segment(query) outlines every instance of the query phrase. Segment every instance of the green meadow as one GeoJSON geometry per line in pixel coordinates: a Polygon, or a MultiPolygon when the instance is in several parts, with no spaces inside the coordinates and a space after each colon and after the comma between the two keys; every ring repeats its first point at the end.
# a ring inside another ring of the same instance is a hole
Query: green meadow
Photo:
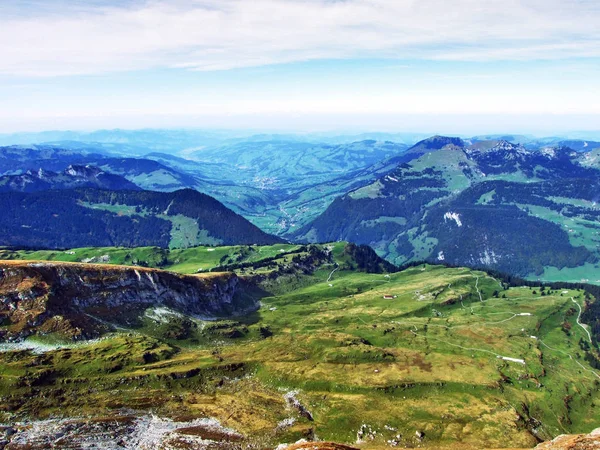
{"type": "MultiPolygon", "coordinates": [[[[584,307],[584,291],[517,287],[508,289],[486,273],[463,268],[422,265],[396,273],[367,274],[346,269],[350,262],[340,243],[331,247],[334,263],[321,266],[301,283],[281,285],[277,294],[263,296],[260,310],[247,316],[208,322],[162,310],[147,310],[141,328],[118,331],[92,343],[67,344],[39,354],[26,350],[0,352],[0,421],[29,417],[109,415],[126,408],[179,418],[213,417],[248,436],[256,445],[269,446],[309,437],[348,443],[366,448],[407,447],[480,449],[484,448],[532,448],[537,441],[564,433],[590,432],[600,420],[600,374],[586,361],[586,353],[595,352],[585,329],[577,321],[579,307],[584,307]],[[291,395],[309,415],[290,405],[291,395]]],[[[163,267],[189,274],[237,260],[243,249],[243,261],[275,260],[279,265],[301,248],[279,245],[250,250],[245,247],[199,248],[167,252],[163,267]]],[[[62,261],[109,255],[112,263],[133,263],[131,259],[157,261],[157,249],[77,249],[75,254],[60,252],[14,252],[5,256],[62,261]]]]}

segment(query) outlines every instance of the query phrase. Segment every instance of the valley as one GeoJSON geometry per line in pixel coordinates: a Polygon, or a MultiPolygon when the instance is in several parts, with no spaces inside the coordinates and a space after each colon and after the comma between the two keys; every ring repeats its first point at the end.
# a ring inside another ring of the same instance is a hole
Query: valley
{"type": "MultiPolygon", "coordinates": [[[[367,183],[393,169],[397,157],[407,148],[406,144],[371,140],[334,144],[314,142],[298,142],[296,138],[263,136],[248,141],[236,140],[189,153],[184,151],[186,158],[167,153],[155,151],[132,157],[128,146],[101,146],[96,143],[74,145],[68,142],[36,145],[26,149],[16,146],[0,147],[0,173],[18,180],[22,171],[43,169],[53,171],[63,171],[70,165],[84,163],[111,174],[122,177],[128,182],[142,189],[167,192],[190,188],[212,196],[268,233],[284,235],[314,219],[337,196],[349,190],[367,183]]],[[[0,179],[0,188],[12,178],[0,179]]]]}

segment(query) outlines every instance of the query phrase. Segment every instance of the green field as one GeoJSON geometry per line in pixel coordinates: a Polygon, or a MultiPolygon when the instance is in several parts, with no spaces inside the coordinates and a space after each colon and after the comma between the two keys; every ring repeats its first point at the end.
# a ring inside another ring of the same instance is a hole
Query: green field
{"type": "MultiPolygon", "coordinates": [[[[29,417],[108,415],[125,408],[178,418],[212,417],[248,436],[255,446],[269,447],[307,437],[357,444],[364,448],[402,447],[451,448],[531,448],[538,439],[548,439],[565,432],[590,432],[600,420],[600,376],[584,358],[592,346],[586,330],[577,323],[579,308],[584,306],[585,292],[531,288],[504,288],[501,283],[483,272],[438,266],[419,266],[397,273],[368,274],[344,269],[350,262],[340,243],[332,248],[334,263],[320,267],[301,285],[279,287],[279,294],[264,297],[258,313],[222,321],[205,322],[159,308],[147,310],[141,328],[120,331],[97,342],[52,350],[39,355],[24,350],[0,352],[0,422],[29,417]],[[301,403],[314,420],[290,405],[287,394],[301,403]]],[[[209,252],[207,247],[168,253],[169,269],[190,273],[219,264],[223,256],[233,255],[231,246],[209,252]]],[[[106,254],[125,263],[128,249],[79,249],[75,255],[55,251],[52,259],[90,257],[106,254]]],[[[293,246],[263,247],[246,258],[272,257],[294,250],[293,246]]],[[[135,249],[135,258],[149,258],[156,253],[150,249],[135,249]]],[[[48,253],[32,252],[19,255],[33,259],[51,259],[48,253]]]]}
{"type": "Polygon", "coordinates": [[[533,276],[529,278],[533,280],[554,281],[576,283],[582,282],[584,283],[600,285],[600,264],[585,263],[585,265],[573,268],[568,268],[558,269],[555,267],[546,267],[543,273],[539,276],[533,276]]]}

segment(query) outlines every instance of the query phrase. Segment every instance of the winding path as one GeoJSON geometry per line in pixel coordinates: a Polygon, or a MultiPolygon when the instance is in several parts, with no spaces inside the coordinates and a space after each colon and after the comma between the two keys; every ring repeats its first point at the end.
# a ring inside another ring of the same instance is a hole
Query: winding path
{"type": "Polygon", "coordinates": [[[538,341],[543,345],[549,349],[563,354],[567,356],[573,361],[579,365],[583,370],[590,372],[599,379],[600,379],[600,375],[598,375],[598,373],[593,370],[589,369],[584,366],[576,359],[570,354],[564,351],[551,347],[544,342],[540,339],[538,337],[538,341]]]}
{"type": "Polygon", "coordinates": [[[493,355],[500,359],[507,361],[516,362],[521,364],[525,364],[525,360],[517,358],[506,357],[489,350],[483,349],[474,348],[466,347],[446,341],[445,340],[433,337],[421,335],[412,330],[410,330],[415,336],[422,337],[426,339],[431,339],[439,341],[445,344],[465,350],[471,351],[482,352],[488,353],[493,355]]]}
{"type": "Polygon", "coordinates": [[[583,328],[587,335],[590,342],[592,344],[592,340],[591,335],[586,325],[585,325],[580,322],[580,318],[582,313],[582,309],[580,304],[579,303],[575,301],[573,297],[571,297],[572,302],[576,304],[578,306],[579,312],[578,316],[576,320],[578,325],[582,328],[583,328]]]}
{"type": "Polygon", "coordinates": [[[339,264],[335,263],[336,265],[336,266],[329,275],[329,276],[326,282],[329,282],[330,281],[332,276],[333,276],[333,273],[339,269],[339,264]]]}
{"type": "Polygon", "coordinates": [[[479,296],[481,302],[483,302],[483,300],[481,292],[478,287],[478,285],[479,277],[476,277],[476,282],[475,287],[479,296]]]}

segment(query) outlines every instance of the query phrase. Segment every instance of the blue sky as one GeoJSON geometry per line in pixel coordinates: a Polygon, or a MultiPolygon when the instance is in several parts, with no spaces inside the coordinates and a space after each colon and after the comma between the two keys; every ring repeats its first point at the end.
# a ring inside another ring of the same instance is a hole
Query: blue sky
{"type": "Polygon", "coordinates": [[[31,0],[0,3],[0,132],[55,129],[136,128],[141,127],[182,126],[300,131],[346,130],[433,131],[461,133],[520,132],[551,134],[573,130],[598,130],[600,112],[600,2],[585,0],[453,0],[297,0],[101,1],[31,0]]]}

